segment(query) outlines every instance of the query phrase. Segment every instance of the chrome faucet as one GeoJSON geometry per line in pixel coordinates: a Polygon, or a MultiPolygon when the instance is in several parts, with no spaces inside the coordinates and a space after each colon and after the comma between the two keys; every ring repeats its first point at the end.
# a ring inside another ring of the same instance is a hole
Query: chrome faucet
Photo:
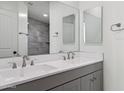
{"type": "Polygon", "coordinates": [[[66,56],[62,56],[64,61],[65,59],[66,61],[66,56]]]}
{"type": "MultiPolygon", "coordinates": [[[[74,57],[75,53],[71,51],[70,51],[68,52],[67,53],[67,58],[66,56],[62,56],[63,58],[63,60],[66,60],[69,59],[67,60],[74,59],[74,57]],[[72,55],[71,56],[71,54],[72,54],[72,55]]],[[[66,53],[63,51],[59,51],[59,53],[66,53]]]]}
{"type": "Polygon", "coordinates": [[[25,67],[26,67],[26,60],[29,60],[29,57],[26,55],[24,55],[23,58],[22,68],[25,67]]]}
{"type": "Polygon", "coordinates": [[[73,59],[74,59],[74,57],[75,53],[71,51],[69,52],[67,52],[67,57],[68,55],[67,59],[70,59],[68,60],[73,59]],[[69,55],[72,54],[72,57],[69,55]]]}

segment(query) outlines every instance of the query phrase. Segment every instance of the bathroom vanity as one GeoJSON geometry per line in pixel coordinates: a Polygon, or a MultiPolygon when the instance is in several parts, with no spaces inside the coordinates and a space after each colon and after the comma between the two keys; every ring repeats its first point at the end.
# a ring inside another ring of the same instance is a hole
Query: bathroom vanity
{"type": "Polygon", "coordinates": [[[74,69],[74,70],[63,73],[65,77],[63,80],[65,83],[64,84],[59,86],[52,89],[50,89],[48,90],[55,91],[102,91],[103,89],[102,74],[103,70],[102,72],[102,63],[98,63],[96,64],[90,65],[85,67],[77,68],[79,69],[74,69]],[[69,79],[66,83],[65,81],[66,81],[65,78],[70,78],[69,79]],[[74,78],[71,78],[72,77],[74,78]]]}
{"type": "Polygon", "coordinates": [[[79,67],[75,67],[74,69],[74,67],[64,71],[64,69],[62,72],[58,72],[55,74],[47,76],[48,77],[41,78],[27,82],[17,85],[14,86],[10,88],[3,89],[3,90],[8,91],[46,91],[44,90],[51,91],[102,91],[103,89],[103,66],[102,68],[103,64],[101,60],[100,62],[92,63],[92,64],[90,63],[86,65],[83,65],[79,67]]]}
{"type": "Polygon", "coordinates": [[[64,2],[52,1],[37,1],[39,2],[31,1],[23,1],[21,2],[0,2],[0,16],[1,22],[0,29],[1,27],[0,34],[0,90],[9,91],[99,91],[103,90],[103,56],[101,51],[98,55],[94,53],[98,52],[100,51],[94,51],[94,44],[96,48],[102,46],[102,8],[100,7],[95,8],[91,9],[86,9],[84,12],[80,11],[79,6],[77,7],[78,3],[75,2],[75,6],[68,4],[64,2]],[[90,52],[91,48],[93,51],[93,53],[90,52]],[[89,48],[85,49],[84,46],[89,48]]]}

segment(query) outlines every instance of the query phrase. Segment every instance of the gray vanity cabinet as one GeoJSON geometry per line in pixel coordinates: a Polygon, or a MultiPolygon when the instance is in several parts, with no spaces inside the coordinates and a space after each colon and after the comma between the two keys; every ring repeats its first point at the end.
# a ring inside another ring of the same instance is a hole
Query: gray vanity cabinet
{"type": "Polygon", "coordinates": [[[63,85],[59,86],[50,90],[51,91],[63,91],[63,86],[61,86],[63,85]]]}
{"type": "Polygon", "coordinates": [[[76,80],[70,82],[65,84],[64,86],[63,84],[63,91],[80,91],[80,79],[76,79],[76,80]]]}
{"type": "Polygon", "coordinates": [[[93,75],[92,74],[88,74],[90,75],[87,75],[83,77],[81,77],[81,91],[92,91],[93,89],[93,84],[92,80],[91,80],[93,75]]]}
{"type": "Polygon", "coordinates": [[[102,83],[103,85],[102,78],[102,71],[100,70],[101,71],[97,71],[91,74],[85,76],[81,78],[81,91],[101,91],[102,89],[102,83]]]}
{"type": "Polygon", "coordinates": [[[93,90],[95,91],[99,91],[104,89],[102,89],[103,87],[103,79],[102,81],[103,77],[103,73],[100,69],[100,71],[98,71],[94,73],[93,74],[93,90]]]}
{"type": "Polygon", "coordinates": [[[79,78],[75,80],[69,82],[63,85],[62,85],[50,90],[51,91],[102,91],[102,86],[103,82],[102,77],[102,70],[100,70],[95,72],[94,72],[87,75],[79,78]]]}
{"type": "Polygon", "coordinates": [[[100,63],[97,63],[81,67],[70,70],[60,73],[43,78],[35,80],[25,83],[17,85],[16,88],[10,88],[4,89],[2,90],[11,91],[45,91],[43,90],[52,91],[102,91],[103,80],[102,79],[103,66],[102,62],[98,62],[100,63]]]}

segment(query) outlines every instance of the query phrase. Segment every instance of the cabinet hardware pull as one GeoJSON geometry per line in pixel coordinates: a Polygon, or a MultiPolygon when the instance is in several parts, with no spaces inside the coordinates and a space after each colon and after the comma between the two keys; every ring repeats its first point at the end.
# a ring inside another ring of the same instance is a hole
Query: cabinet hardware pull
{"type": "Polygon", "coordinates": [[[96,80],[96,77],[93,77],[93,80],[96,80]]]}
{"type": "Polygon", "coordinates": [[[95,80],[93,78],[89,80],[93,82],[95,80]]]}

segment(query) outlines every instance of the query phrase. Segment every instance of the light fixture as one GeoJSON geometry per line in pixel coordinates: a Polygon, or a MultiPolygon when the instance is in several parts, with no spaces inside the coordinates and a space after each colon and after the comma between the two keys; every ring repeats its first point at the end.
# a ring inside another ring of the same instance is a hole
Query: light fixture
{"type": "Polygon", "coordinates": [[[48,15],[47,14],[43,14],[44,17],[48,17],[48,15]]]}
{"type": "Polygon", "coordinates": [[[26,17],[28,16],[24,13],[19,13],[19,16],[22,17],[26,17]]]}

